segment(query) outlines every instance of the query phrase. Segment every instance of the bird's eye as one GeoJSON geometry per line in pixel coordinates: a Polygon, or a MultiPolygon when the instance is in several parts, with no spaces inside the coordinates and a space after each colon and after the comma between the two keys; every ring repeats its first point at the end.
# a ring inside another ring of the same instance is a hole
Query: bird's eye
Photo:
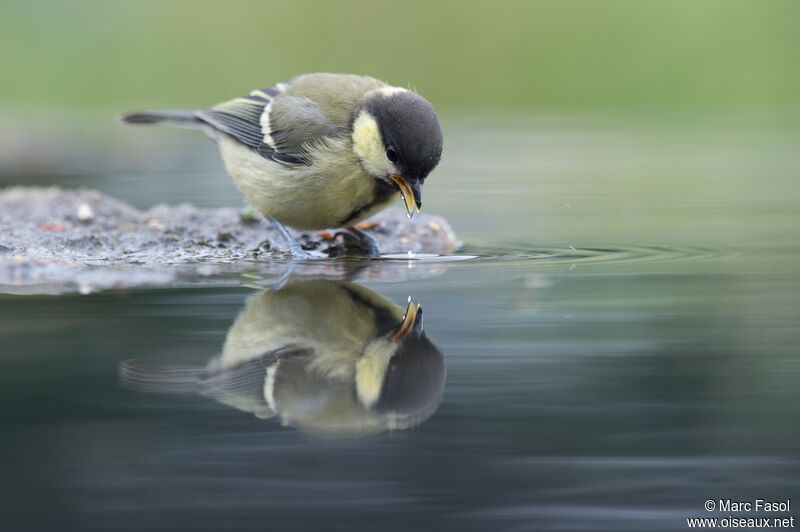
{"type": "Polygon", "coordinates": [[[391,146],[390,146],[386,148],[386,155],[390,162],[397,162],[398,159],[398,155],[396,150],[391,146]]]}

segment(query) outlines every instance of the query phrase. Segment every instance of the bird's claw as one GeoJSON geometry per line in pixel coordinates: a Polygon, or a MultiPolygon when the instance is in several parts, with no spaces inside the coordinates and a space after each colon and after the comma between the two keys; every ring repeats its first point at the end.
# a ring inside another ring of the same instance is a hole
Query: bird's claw
{"type": "Polygon", "coordinates": [[[326,251],[330,257],[345,256],[375,256],[379,254],[379,246],[373,237],[361,230],[354,227],[349,228],[338,232],[333,235],[333,241],[326,251]]]}

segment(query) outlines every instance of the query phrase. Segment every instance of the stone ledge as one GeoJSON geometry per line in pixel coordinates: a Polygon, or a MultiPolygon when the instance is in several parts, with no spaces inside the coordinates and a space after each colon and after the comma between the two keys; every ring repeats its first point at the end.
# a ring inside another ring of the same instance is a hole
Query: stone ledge
{"type": "MultiPolygon", "coordinates": [[[[248,217],[233,208],[205,209],[186,204],[156,206],[146,211],[140,211],[121,201],[94,190],[67,190],[54,187],[15,187],[0,190],[0,285],[15,286],[53,282],[57,284],[67,282],[80,272],[114,267],[135,285],[167,282],[165,265],[235,265],[261,263],[287,258],[283,243],[275,231],[259,217],[248,217]]],[[[426,253],[441,254],[455,251],[459,244],[447,221],[439,216],[420,214],[409,220],[401,210],[389,209],[371,218],[365,230],[376,239],[383,253],[426,253]]],[[[322,257],[329,246],[331,232],[295,233],[304,245],[322,257]]],[[[102,288],[119,286],[110,279],[100,284],[102,288]]],[[[21,291],[1,289],[5,292],[21,291]]]]}

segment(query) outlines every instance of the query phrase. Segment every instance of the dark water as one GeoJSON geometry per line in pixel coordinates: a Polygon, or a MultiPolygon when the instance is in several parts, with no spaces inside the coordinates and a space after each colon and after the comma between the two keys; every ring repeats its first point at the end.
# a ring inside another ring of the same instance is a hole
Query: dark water
{"type": "MultiPolygon", "coordinates": [[[[423,268],[424,274],[396,283],[354,279],[369,297],[390,299],[401,313],[409,295],[423,306],[425,334],[443,355],[447,376],[439,408],[415,426],[351,437],[327,437],[277,416],[262,420],[173,375],[147,391],[120,380],[120,365],[133,359],[161,368],[200,368],[220,354],[234,324],[275,279],[236,275],[198,279],[197,286],[59,296],[0,296],[1,514],[2,529],[163,530],[395,530],[684,530],[687,517],[753,517],[756,512],[706,512],[705,500],[792,500],[792,509],[769,517],[797,516],[800,503],[800,291],[796,131],[755,124],[658,130],[555,122],[504,123],[485,131],[464,119],[449,126],[447,159],[426,192],[426,208],[448,217],[465,244],[459,255],[477,258],[439,263],[427,273],[428,261],[401,262],[399,268],[423,268]]],[[[153,168],[177,162],[164,150],[144,167],[122,162],[101,177],[76,168],[49,181],[99,187],[144,207],[158,201],[217,204],[238,202],[205,144],[197,144],[193,170],[164,175],[153,168]]],[[[271,302],[252,322],[276,320],[271,302]]],[[[299,299],[290,318],[297,322],[307,301],[299,299]]]]}

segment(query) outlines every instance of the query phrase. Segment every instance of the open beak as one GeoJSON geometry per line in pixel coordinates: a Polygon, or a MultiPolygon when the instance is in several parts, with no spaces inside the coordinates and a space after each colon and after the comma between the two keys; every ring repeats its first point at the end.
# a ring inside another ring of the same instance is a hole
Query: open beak
{"type": "Polygon", "coordinates": [[[422,205],[421,196],[421,187],[418,179],[410,181],[400,175],[394,174],[389,177],[398,185],[407,209],[408,217],[410,218],[414,215],[414,210],[416,207],[416,212],[419,212],[422,205]]]}
{"type": "Polygon", "coordinates": [[[392,338],[392,341],[399,342],[403,340],[410,332],[415,331],[421,333],[422,327],[422,311],[421,306],[416,304],[410,296],[408,299],[408,305],[401,325],[399,329],[392,338]]]}

